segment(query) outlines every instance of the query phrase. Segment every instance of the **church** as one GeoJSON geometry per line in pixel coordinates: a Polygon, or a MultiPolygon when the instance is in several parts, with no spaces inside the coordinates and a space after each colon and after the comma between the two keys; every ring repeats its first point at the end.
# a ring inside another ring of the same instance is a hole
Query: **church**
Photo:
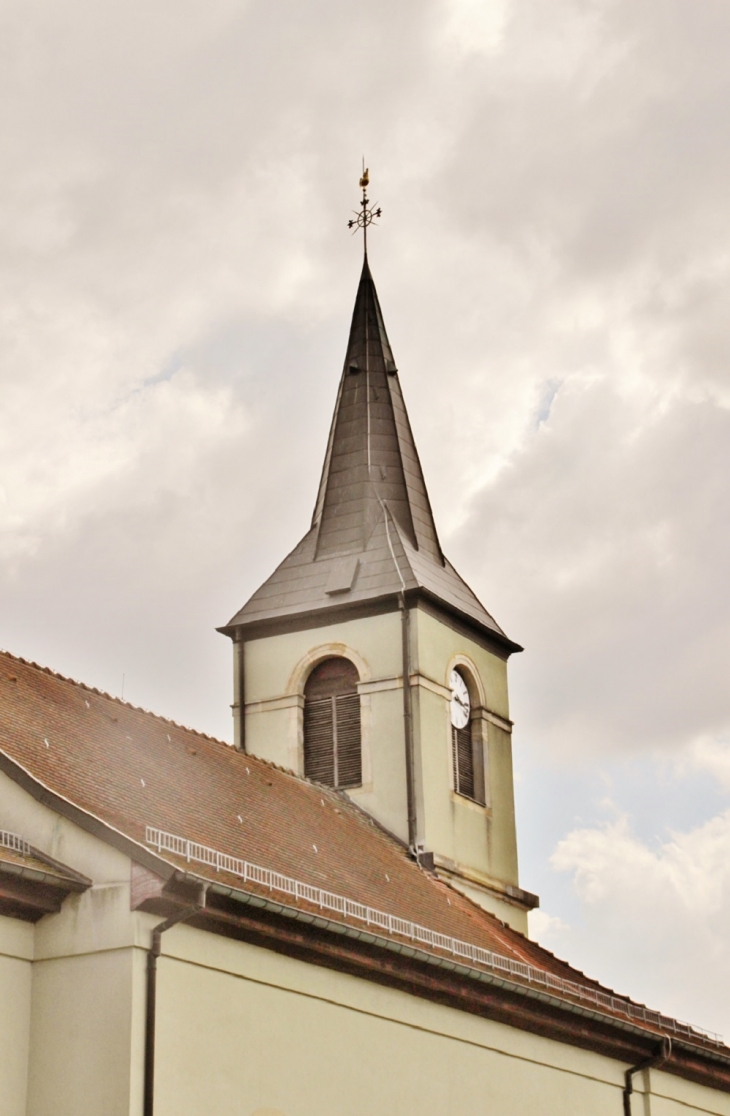
{"type": "MultiPolygon", "coordinates": [[[[367,243],[310,531],[220,631],[232,646],[234,745],[228,745],[10,654],[0,658],[0,1116],[420,1116],[588,1116],[678,1116],[692,1112],[730,1115],[730,1051],[721,1038],[615,993],[544,950],[527,935],[527,914],[539,901],[519,883],[507,667],[520,646],[505,633],[448,561],[441,546],[367,254],[367,243]]],[[[359,225],[365,235],[372,216],[364,181],[359,225]]]]}

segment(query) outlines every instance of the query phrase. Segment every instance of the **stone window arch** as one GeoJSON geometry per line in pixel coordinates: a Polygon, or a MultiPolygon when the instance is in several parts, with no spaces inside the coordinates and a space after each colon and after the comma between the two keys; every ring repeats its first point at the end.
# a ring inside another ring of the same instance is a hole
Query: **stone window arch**
{"type": "MultiPolygon", "coordinates": [[[[457,794],[484,806],[486,802],[484,744],[480,721],[481,707],[479,690],[472,674],[462,663],[452,669],[450,677],[451,690],[454,695],[465,689],[468,694],[469,713],[465,724],[457,723],[461,719],[452,715],[451,734],[451,745],[454,788],[457,794]]],[[[456,698],[456,712],[463,708],[456,698]]]]}
{"type": "Polygon", "coordinates": [[[334,656],[322,660],[309,674],[304,687],[304,773],[306,777],[335,788],[350,788],[362,785],[362,754],[360,697],[358,691],[359,674],[354,664],[344,657],[334,656]]]}

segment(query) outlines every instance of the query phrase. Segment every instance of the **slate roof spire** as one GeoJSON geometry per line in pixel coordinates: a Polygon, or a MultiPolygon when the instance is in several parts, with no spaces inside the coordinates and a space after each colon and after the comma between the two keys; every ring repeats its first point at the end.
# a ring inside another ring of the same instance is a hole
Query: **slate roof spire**
{"type": "Polygon", "coordinates": [[[373,278],[365,255],[357,292],[347,348],[311,528],[268,579],[220,631],[229,635],[275,629],[281,624],[305,627],[334,611],[397,607],[402,593],[409,599],[425,598],[489,638],[508,654],[522,649],[505,634],[442,553],[425,484],[373,278]]]}
{"type": "Polygon", "coordinates": [[[365,256],[355,303],[346,355],[312,525],[316,532],[316,557],[359,552],[368,542],[386,506],[405,539],[440,565],[444,564],[430,504],[372,274],[365,256]]]}

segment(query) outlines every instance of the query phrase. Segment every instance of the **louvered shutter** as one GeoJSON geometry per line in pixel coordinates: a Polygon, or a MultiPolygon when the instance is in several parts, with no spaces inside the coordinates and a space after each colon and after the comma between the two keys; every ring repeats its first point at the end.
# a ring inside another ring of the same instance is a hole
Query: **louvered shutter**
{"type": "Polygon", "coordinates": [[[306,777],[331,786],[335,786],[334,735],[334,698],[328,697],[320,700],[306,700],[304,710],[304,772],[306,777]]]}
{"type": "Polygon", "coordinates": [[[355,694],[340,695],[335,698],[336,726],[336,786],[341,787],[359,786],[362,781],[360,696],[355,694]]]}
{"type": "Polygon", "coordinates": [[[360,696],[357,691],[358,672],[349,660],[332,658],[323,662],[312,672],[305,688],[304,721],[304,772],[307,777],[333,787],[358,787],[362,780],[360,696]]]}
{"type": "Polygon", "coordinates": [[[470,725],[460,730],[452,726],[452,738],[453,760],[455,779],[455,788],[458,794],[475,799],[475,791],[473,745],[470,725]]]}

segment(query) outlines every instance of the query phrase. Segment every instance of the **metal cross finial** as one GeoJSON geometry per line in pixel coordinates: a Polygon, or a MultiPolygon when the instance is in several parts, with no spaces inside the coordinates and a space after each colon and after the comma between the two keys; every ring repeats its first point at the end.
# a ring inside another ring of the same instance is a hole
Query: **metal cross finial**
{"type": "Polygon", "coordinates": [[[382,211],[380,207],[370,206],[370,201],[367,195],[367,188],[369,184],[369,170],[365,168],[363,159],[363,172],[358,184],[362,190],[362,200],[360,204],[360,210],[353,211],[356,218],[348,220],[348,228],[356,232],[362,228],[363,234],[364,254],[367,255],[367,229],[371,224],[376,223],[376,219],[381,217],[382,211]]]}

